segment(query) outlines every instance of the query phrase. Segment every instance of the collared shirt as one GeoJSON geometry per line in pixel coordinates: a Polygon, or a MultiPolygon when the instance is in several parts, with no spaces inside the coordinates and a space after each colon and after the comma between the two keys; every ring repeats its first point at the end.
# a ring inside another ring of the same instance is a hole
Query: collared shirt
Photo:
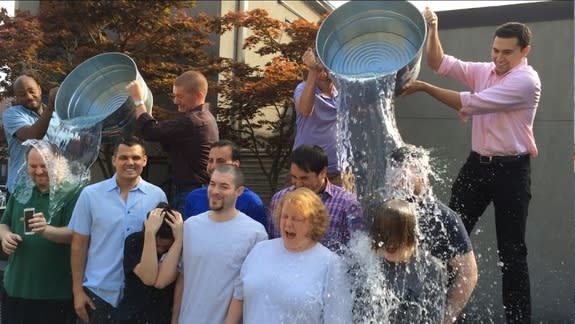
{"type": "Polygon", "coordinates": [[[121,198],[115,175],[111,178],[83,188],[75,207],[68,228],[79,234],[90,237],[85,268],[83,285],[110,304],[116,308],[121,298],[121,291],[124,286],[123,257],[123,250],[126,237],[132,233],[143,230],[143,224],[146,218],[146,214],[161,202],[167,202],[166,196],[162,189],[141,179],[136,187],[130,189],[126,202],[121,198]]]}
{"type": "MultiPolygon", "coordinates": [[[[8,108],[4,111],[2,120],[6,139],[7,139],[9,152],[9,162],[7,184],[7,189],[12,193],[18,181],[18,175],[20,169],[24,168],[27,148],[21,144],[24,142],[17,138],[15,134],[19,130],[24,127],[34,125],[40,117],[36,112],[21,105],[17,105],[8,108]]],[[[51,139],[55,138],[56,133],[60,120],[54,112],[50,121],[48,129],[44,139],[51,139]]]]}
{"type": "Polygon", "coordinates": [[[209,183],[209,176],[206,171],[206,167],[211,144],[219,139],[219,133],[216,121],[209,109],[209,104],[204,104],[184,113],[180,112],[174,113],[174,117],[168,120],[158,121],[146,112],[137,119],[137,124],[141,131],[145,140],[152,141],[158,141],[169,156],[172,164],[173,184],[179,186],[197,186],[209,183]]]}
{"type": "MultiPolygon", "coordinates": [[[[328,156],[328,173],[336,173],[340,171],[339,162],[337,155],[337,105],[338,92],[336,88],[332,86],[332,92],[333,96],[331,98],[323,95],[319,87],[315,87],[315,99],[312,113],[306,117],[298,113],[296,115],[296,133],[293,148],[294,149],[304,144],[312,144],[320,146],[328,156]]],[[[301,82],[296,88],[294,92],[294,102],[298,101],[305,87],[305,82],[301,82]]]]}
{"type": "Polygon", "coordinates": [[[533,124],[540,97],[541,85],[537,72],[527,64],[527,58],[522,62],[503,75],[499,76],[495,73],[495,63],[465,62],[448,55],[444,55],[441,65],[437,71],[437,75],[446,76],[460,82],[472,92],[461,92],[462,109],[460,111],[460,117],[465,121],[471,114],[473,118],[472,133],[472,150],[482,155],[491,156],[504,156],[524,154],[528,153],[534,157],[538,154],[533,132],[533,124]]]}
{"type": "MultiPolygon", "coordinates": [[[[255,192],[251,191],[248,187],[244,187],[243,193],[237,198],[236,205],[236,209],[262,224],[267,230],[267,216],[265,207],[260,197],[255,192]]],[[[183,218],[185,220],[190,217],[204,212],[210,210],[207,191],[207,187],[202,187],[190,192],[186,200],[183,218]]]]}
{"type": "MultiPolygon", "coordinates": [[[[330,217],[329,228],[319,242],[335,252],[341,252],[340,248],[348,243],[353,232],[360,230],[364,230],[365,226],[363,220],[361,207],[358,201],[351,193],[340,187],[327,182],[325,189],[318,194],[320,198],[327,210],[330,217]]],[[[270,238],[280,237],[279,224],[276,224],[273,216],[273,212],[283,196],[287,193],[296,190],[293,185],[274,194],[271,200],[268,214],[270,217],[268,220],[268,231],[270,238]]]]}

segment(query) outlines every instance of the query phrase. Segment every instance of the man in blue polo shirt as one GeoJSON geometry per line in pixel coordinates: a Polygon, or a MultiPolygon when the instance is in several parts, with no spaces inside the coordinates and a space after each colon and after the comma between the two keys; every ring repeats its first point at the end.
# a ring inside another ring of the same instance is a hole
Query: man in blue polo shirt
{"type": "Polygon", "coordinates": [[[124,287],[123,252],[125,239],[132,233],[142,231],[146,215],[161,202],[167,202],[167,198],[162,189],[143,180],[140,176],[147,162],[147,158],[142,140],[133,136],[120,139],[115,146],[112,163],[116,171],[112,178],[85,187],[78,199],[68,227],[73,231],[71,249],[71,264],[74,305],[76,313],[81,320],[90,323],[113,324],[120,323],[118,306],[122,298],[122,291],[124,287]]]}
{"type": "MultiPolygon", "coordinates": [[[[207,165],[207,172],[211,175],[217,166],[224,164],[231,164],[240,167],[240,150],[234,143],[228,140],[220,140],[213,143],[209,153],[207,165]]],[[[244,186],[244,191],[238,198],[236,204],[236,208],[260,223],[267,229],[267,216],[265,207],[260,197],[248,188],[244,186]]],[[[187,197],[183,216],[184,220],[190,217],[201,213],[210,210],[207,193],[207,186],[192,191],[187,197]]]]}

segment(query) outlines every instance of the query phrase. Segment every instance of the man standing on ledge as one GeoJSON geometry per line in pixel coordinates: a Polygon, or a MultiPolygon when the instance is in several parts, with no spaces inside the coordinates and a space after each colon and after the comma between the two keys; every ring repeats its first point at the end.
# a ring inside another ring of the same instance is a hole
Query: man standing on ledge
{"type": "Polygon", "coordinates": [[[497,246],[502,272],[503,301],[507,323],[529,323],[531,319],[530,287],[525,239],[526,222],[531,195],[530,186],[530,156],[535,157],[538,153],[533,132],[533,122],[540,97],[541,85],[537,72],[527,64],[527,56],[530,51],[531,32],[525,24],[513,22],[503,24],[496,29],[492,47],[492,62],[486,63],[465,62],[444,54],[439,38],[437,18],[434,12],[427,7],[424,13],[429,29],[426,50],[428,65],[439,75],[449,77],[465,85],[472,92],[459,92],[438,87],[422,81],[415,81],[405,86],[403,95],[423,91],[457,111],[463,120],[473,115],[472,136],[472,150],[453,185],[450,207],[461,215],[466,229],[470,233],[487,206],[493,201],[495,210],[497,246]]]}
{"type": "Polygon", "coordinates": [[[133,81],[127,87],[128,93],[134,102],[137,124],[142,133],[144,139],[150,141],[158,141],[167,153],[171,161],[172,171],[172,182],[174,191],[171,198],[171,206],[183,214],[186,198],[191,191],[209,182],[209,176],[206,171],[206,167],[211,144],[219,139],[219,134],[216,120],[209,110],[209,106],[205,101],[208,89],[208,84],[204,75],[196,71],[187,71],[176,78],[173,88],[174,102],[178,107],[178,114],[170,120],[158,121],[148,114],[144,105],[145,93],[143,86],[140,82],[133,81]]]}

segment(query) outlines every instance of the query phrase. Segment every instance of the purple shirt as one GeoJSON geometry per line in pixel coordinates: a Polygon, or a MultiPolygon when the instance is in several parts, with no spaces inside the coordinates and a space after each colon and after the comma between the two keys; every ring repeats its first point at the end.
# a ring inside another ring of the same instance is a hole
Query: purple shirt
{"type": "MultiPolygon", "coordinates": [[[[333,97],[331,98],[322,94],[320,89],[316,86],[315,91],[315,101],[312,113],[306,117],[297,112],[296,121],[296,133],[293,148],[294,149],[304,144],[311,144],[320,146],[328,156],[328,173],[335,173],[339,172],[339,164],[337,156],[337,109],[336,105],[338,93],[334,86],[333,91],[333,97]]],[[[294,94],[294,102],[297,102],[305,86],[305,81],[297,85],[294,94]]]]}
{"type": "MultiPolygon", "coordinates": [[[[341,245],[347,244],[352,233],[358,230],[364,230],[365,228],[362,216],[362,212],[360,204],[352,194],[340,187],[327,182],[326,189],[318,194],[320,198],[327,210],[330,217],[329,227],[320,242],[334,252],[339,252],[341,245]]],[[[273,213],[274,210],[283,196],[287,193],[296,189],[293,185],[274,194],[270,203],[268,217],[268,231],[270,239],[280,237],[279,224],[275,224],[273,213]]]]}
{"type": "Polygon", "coordinates": [[[464,62],[448,55],[444,55],[442,62],[436,73],[441,76],[446,76],[460,82],[472,92],[460,92],[462,107],[460,117],[466,121],[469,115],[473,115],[472,136],[472,150],[482,155],[491,156],[504,156],[524,154],[528,153],[534,157],[538,154],[533,132],[533,122],[540,97],[541,85],[537,72],[527,64],[527,58],[522,62],[503,75],[499,76],[495,73],[495,63],[464,62]]]}

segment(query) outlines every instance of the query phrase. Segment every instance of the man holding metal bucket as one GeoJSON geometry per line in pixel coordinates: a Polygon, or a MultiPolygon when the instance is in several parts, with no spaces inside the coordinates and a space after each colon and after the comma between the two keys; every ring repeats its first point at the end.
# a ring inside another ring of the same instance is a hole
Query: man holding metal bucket
{"type": "Polygon", "coordinates": [[[23,170],[21,174],[25,177],[25,155],[27,148],[21,144],[28,139],[43,139],[45,136],[49,138],[54,136],[60,121],[54,111],[54,104],[57,88],[50,89],[48,104],[46,105],[42,103],[42,91],[35,79],[27,75],[22,75],[17,78],[13,85],[16,105],[10,107],[3,112],[3,123],[5,135],[8,142],[9,154],[9,162],[7,184],[8,191],[12,193],[16,186],[20,170],[23,170]]]}
{"type": "Polygon", "coordinates": [[[171,206],[183,214],[186,200],[190,192],[209,182],[209,176],[206,167],[211,144],[220,138],[216,121],[209,109],[209,105],[205,103],[208,87],[208,82],[204,75],[196,71],[186,71],[175,80],[173,88],[174,102],[178,107],[178,114],[170,120],[158,121],[147,112],[144,103],[145,95],[145,87],[135,80],[127,86],[128,93],[134,102],[137,124],[142,133],[145,140],[159,142],[170,158],[173,172],[172,183],[175,190],[172,194],[171,201],[171,206]]]}
{"type": "Polygon", "coordinates": [[[404,95],[422,90],[457,111],[463,120],[473,116],[472,139],[472,150],[453,185],[450,207],[461,215],[466,228],[470,232],[488,205],[493,201],[495,209],[497,247],[502,270],[503,302],[508,323],[529,323],[531,319],[530,287],[525,239],[526,222],[531,195],[530,186],[530,157],[535,157],[538,153],[533,133],[533,122],[540,98],[541,84],[537,73],[526,61],[531,48],[530,44],[531,32],[526,25],[514,22],[501,25],[496,29],[492,49],[492,63],[465,62],[444,54],[439,38],[437,18],[434,12],[427,7],[424,14],[430,29],[426,47],[428,65],[438,74],[458,81],[469,88],[472,92],[459,92],[438,87],[422,81],[415,81],[404,88],[404,95]]]}

